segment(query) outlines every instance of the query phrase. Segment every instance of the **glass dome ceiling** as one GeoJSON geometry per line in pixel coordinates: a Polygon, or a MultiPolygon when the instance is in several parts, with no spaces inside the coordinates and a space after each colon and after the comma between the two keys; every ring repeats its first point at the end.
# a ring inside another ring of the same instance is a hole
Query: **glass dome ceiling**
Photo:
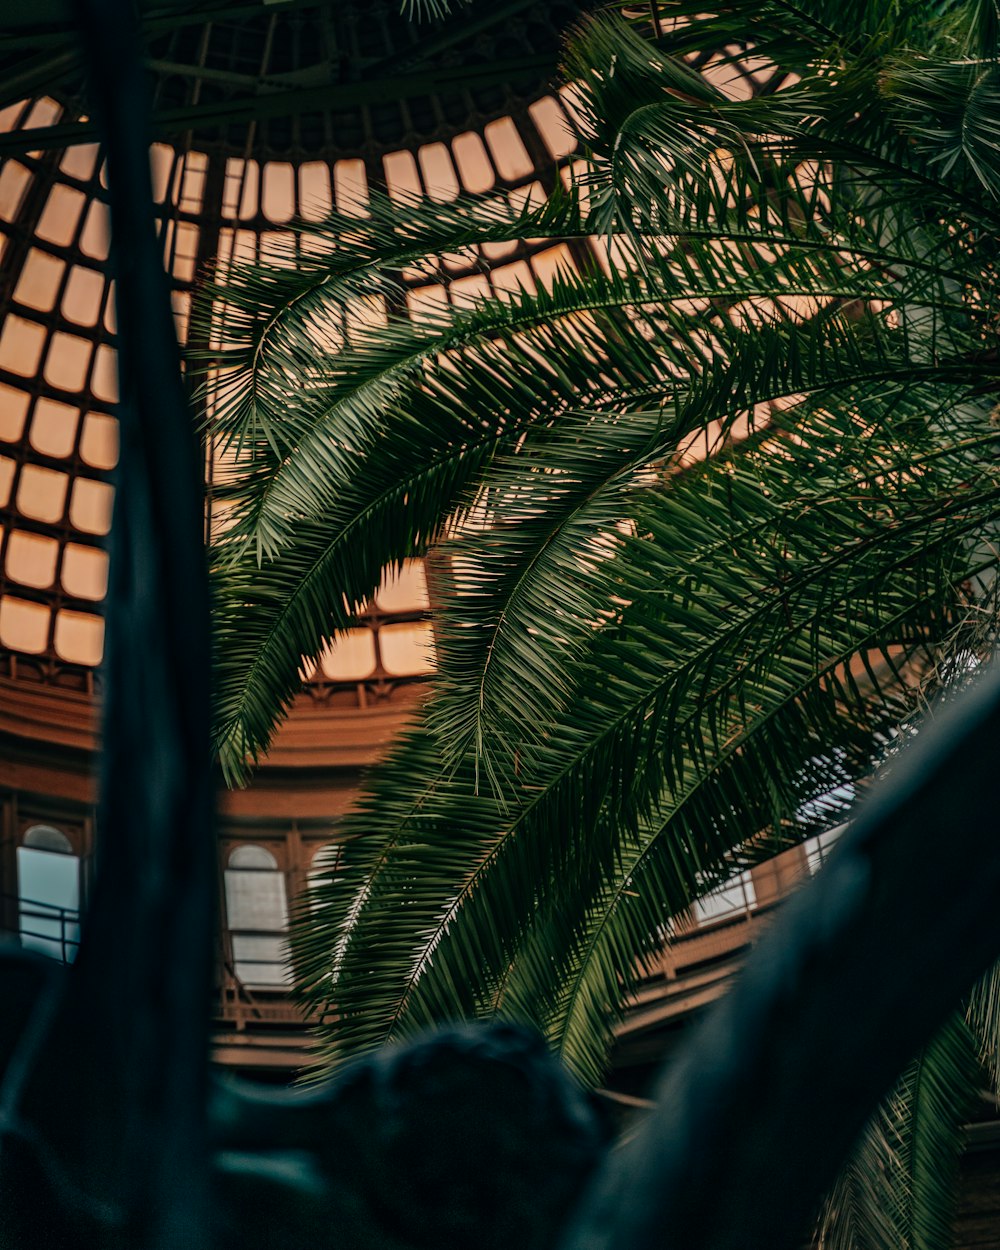
{"type": "MultiPolygon", "coordinates": [[[[443,200],[465,193],[497,195],[517,204],[551,189],[574,145],[568,94],[548,90],[564,28],[581,12],[579,3],[472,3],[437,23],[413,24],[400,16],[396,2],[231,4],[199,12],[168,4],[143,10],[157,127],[163,139],[151,151],[153,185],[179,336],[186,342],[191,291],[208,265],[261,254],[287,241],[289,221],[362,206],[370,185],[386,184],[391,194],[420,194],[443,200]]],[[[81,92],[77,51],[58,3],[47,1],[18,18],[0,62],[0,284],[0,665],[4,674],[89,690],[103,650],[102,602],[108,581],[104,539],[110,523],[117,444],[113,286],[107,273],[108,221],[103,161],[81,92]]],[[[308,685],[314,697],[330,697],[340,685],[418,679],[429,668],[428,598],[421,567],[415,565],[380,592],[356,630],[319,656],[308,685]]],[[[411,316],[444,302],[546,282],[558,266],[575,263],[569,247],[494,246],[405,275],[411,316]]],[[[210,496],[215,457],[207,448],[206,475],[210,496]]]]}

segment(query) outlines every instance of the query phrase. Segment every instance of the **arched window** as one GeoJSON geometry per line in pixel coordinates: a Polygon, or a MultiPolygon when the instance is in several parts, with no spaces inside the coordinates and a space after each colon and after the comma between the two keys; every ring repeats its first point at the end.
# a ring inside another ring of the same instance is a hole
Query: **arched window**
{"type": "Polygon", "coordinates": [[[17,852],[19,933],[22,946],[65,962],[72,962],[78,949],[80,936],[80,862],[69,839],[62,831],[47,825],[34,825],[27,830],[17,852]]]}
{"type": "Polygon", "coordinates": [[[287,926],[287,903],[285,881],[274,856],[262,846],[242,845],[231,852],[225,874],[226,910],[236,976],[247,988],[280,989],[288,985],[290,977],[285,956],[285,933],[287,926]]]}

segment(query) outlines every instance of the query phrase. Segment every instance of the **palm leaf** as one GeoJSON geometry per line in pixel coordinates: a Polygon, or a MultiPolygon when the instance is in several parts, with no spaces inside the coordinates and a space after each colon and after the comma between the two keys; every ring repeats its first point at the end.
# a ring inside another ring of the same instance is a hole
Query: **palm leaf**
{"type": "Polygon", "coordinates": [[[977,1071],[975,1039],[963,1017],[957,1013],[906,1070],[895,1090],[866,1127],[826,1207],[821,1221],[820,1250],[951,1250],[958,1159],[963,1141],[963,1124],[973,1105],[977,1071]]]}

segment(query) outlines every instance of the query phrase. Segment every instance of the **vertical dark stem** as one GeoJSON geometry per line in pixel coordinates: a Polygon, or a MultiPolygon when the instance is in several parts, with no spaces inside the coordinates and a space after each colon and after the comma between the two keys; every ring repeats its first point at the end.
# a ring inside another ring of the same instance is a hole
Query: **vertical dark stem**
{"type": "Polygon", "coordinates": [[[210,633],[203,537],[203,499],[197,439],[185,402],[165,273],[154,226],[149,167],[149,102],[132,5],[126,0],[80,0],[78,10],[90,71],[91,93],[107,150],[119,344],[121,452],[111,544],[111,585],[108,599],[99,855],[96,887],[58,1028],[71,1031],[78,1110],[65,1142],[52,1142],[85,1191],[125,1212],[124,1242],[148,1250],[197,1250],[208,1241],[205,1121],[208,1023],[215,893],[210,736],[210,633]]]}

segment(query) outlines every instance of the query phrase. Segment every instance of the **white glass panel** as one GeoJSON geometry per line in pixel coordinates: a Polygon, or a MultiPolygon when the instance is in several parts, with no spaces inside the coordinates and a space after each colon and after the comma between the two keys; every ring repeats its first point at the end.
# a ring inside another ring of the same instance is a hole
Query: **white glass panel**
{"type": "Polygon", "coordinates": [[[226,903],[229,926],[232,932],[249,930],[272,932],[282,932],[286,926],[287,915],[284,878],[280,873],[248,869],[228,869],[225,874],[226,903]]]}
{"type": "Polygon", "coordinates": [[[696,923],[702,925],[749,910],[756,902],[754,888],[749,871],[745,871],[727,881],[694,904],[693,913],[696,923]]]}
{"type": "MultiPolygon", "coordinates": [[[[70,963],[75,956],[80,936],[79,920],[80,886],[79,860],[76,856],[51,850],[41,850],[31,846],[22,846],[17,849],[19,912],[19,927],[22,946],[70,963]]],[[[63,836],[58,831],[45,827],[37,827],[28,834],[63,836]]]]}

